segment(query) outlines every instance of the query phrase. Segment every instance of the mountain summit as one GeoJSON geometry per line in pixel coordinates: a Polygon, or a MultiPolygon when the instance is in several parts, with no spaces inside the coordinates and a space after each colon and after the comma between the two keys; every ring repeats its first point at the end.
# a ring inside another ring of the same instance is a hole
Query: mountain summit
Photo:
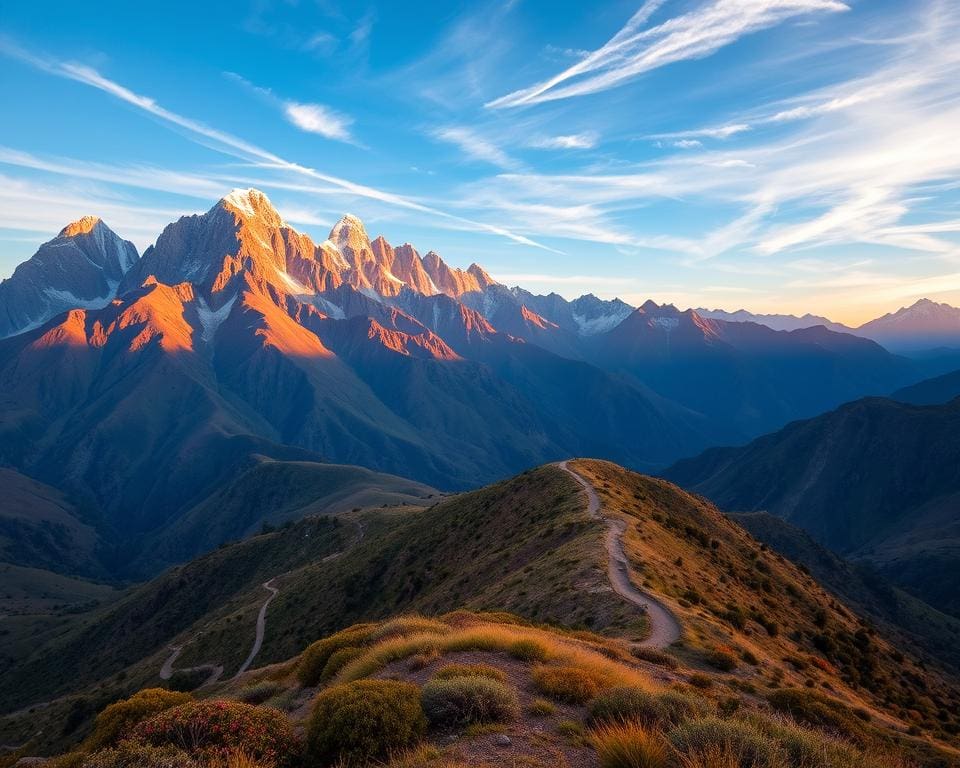
{"type": "Polygon", "coordinates": [[[64,227],[56,238],[43,244],[29,260],[18,266],[13,275],[0,284],[0,338],[16,334],[36,327],[66,310],[80,307],[91,308],[104,306],[115,296],[122,277],[137,260],[138,254],[134,245],[118,236],[97,216],[85,216],[64,227]]]}
{"type": "Polygon", "coordinates": [[[903,307],[898,310],[866,323],[854,331],[859,335],[874,339],[889,349],[897,351],[907,351],[938,347],[960,347],[960,310],[945,303],[938,303],[924,297],[908,307],[903,307]]]}

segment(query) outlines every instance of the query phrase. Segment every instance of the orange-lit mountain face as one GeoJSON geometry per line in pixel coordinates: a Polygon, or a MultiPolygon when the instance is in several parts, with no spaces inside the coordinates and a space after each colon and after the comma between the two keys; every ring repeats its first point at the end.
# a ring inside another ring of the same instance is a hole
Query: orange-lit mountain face
{"type": "Polygon", "coordinates": [[[445,489],[469,487],[568,455],[596,455],[648,471],[717,443],[742,439],[867,393],[884,393],[923,376],[870,341],[817,329],[782,334],[752,323],[729,323],[649,302],[639,309],[587,295],[572,302],[501,285],[475,263],[465,270],[448,266],[438,254],[370,237],[357,217],[344,216],[320,245],[288,226],[266,196],[255,190],[237,190],[204,213],[170,223],[141,257],[96,218],[72,223],[0,286],[6,339],[0,340],[0,460],[85,501],[112,530],[143,532],[168,523],[256,456],[302,451],[313,458],[360,465],[405,476],[445,489]]]}

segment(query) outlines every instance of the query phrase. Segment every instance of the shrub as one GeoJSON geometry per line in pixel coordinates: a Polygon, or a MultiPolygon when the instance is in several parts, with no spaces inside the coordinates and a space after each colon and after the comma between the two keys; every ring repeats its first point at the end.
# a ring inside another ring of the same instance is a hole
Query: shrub
{"type": "Polygon", "coordinates": [[[501,682],[483,677],[456,677],[448,679],[434,679],[424,686],[421,698],[423,709],[432,725],[440,727],[454,728],[476,723],[505,722],[515,719],[519,713],[519,702],[514,690],[501,682]]]}
{"type": "Polygon", "coordinates": [[[447,664],[436,671],[435,678],[440,679],[448,679],[458,677],[482,677],[502,682],[507,682],[507,676],[505,672],[491,665],[485,664],[447,664]]]}
{"type": "Polygon", "coordinates": [[[424,744],[393,757],[388,764],[387,768],[426,768],[431,765],[437,768],[456,768],[452,763],[442,762],[442,753],[436,746],[424,744]]]}
{"type": "Polygon", "coordinates": [[[384,639],[415,634],[425,634],[429,633],[444,634],[450,631],[450,627],[441,621],[416,615],[396,617],[385,622],[371,631],[368,639],[372,642],[377,642],[384,639]]]}
{"type": "Polygon", "coordinates": [[[367,624],[357,624],[340,631],[333,635],[315,642],[306,648],[301,655],[296,674],[302,685],[307,686],[316,686],[322,679],[324,669],[329,659],[335,652],[344,648],[359,646],[366,642],[372,633],[374,626],[367,624]]]}
{"type": "Polygon", "coordinates": [[[528,708],[528,712],[531,716],[538,717],[546,717],[555,714],[556,708],[554,704],[547,700],[538,698],[532,702],[528,708]]]}
{"type": "Polygon", "coordinates": [[[201,768],[187,753],[171,745],[155,746],[126,741],[113,748],[102,750],[84,758],[81,764],[82,768],[201,768]]]}
{"type": "Polygon", "coordinates": [[[678,668],[679,664],[676,658],[669,654],[660,650],[643,646],[636,646],[631,649],[632,655],[641,660],[670,669],[674,669],[678,668]]]}
{"type": "Polygon", "coordinates": [[[339,761],[344,765],[362,765],[368,762],[385,760],[398,753],[415,745],[425,732],[427,723],[421,704],[419,687],[409,683],[386,680],[361,680],[333,686],[317,695],[307,726],[307,751],[309,756],[322,766],[339,761]]]}
{"type": "Polygon", "coordinates": [[[780,768],[784,764],[776,746],[762,731],[748,723],[736,720],[722,720],[718,718],[708,717],[689,721],[671,730],[668,735],[668,739],[680,755],[704,755],[714,753],[731,755],[735,760],[733,765],[742,768],[780,768]]]}
{"type": "Polygon", "coordinates": [[[722,645],[718,645],[707,654],[707,662],[716,669],[727,672],[735,670],[738,665],[738,660],[736,655],[732,649],[727,646],[722,645]]]}
{"type": "Polygon", "coordinates": [[[364,648],[349,646],[338,649],[331,654],[324,665],[319,682],[326,682],[332,680],[339,672],[346,665],[364,653],[364,648]]]}
{"type": "Polygon", "coordinates": [[[846,705],[816,692],[802,689],[781,689],[770,694],[767,699],[776,710],[788,714],[797,721],[839,732],[845,735],[854,737],[862,735],[863,731],[862,723],[846,705]]]}
{"type": "Polygon", "coordinates": [[[635,722],[647,728],[669,728],[680,724],[686,720],[707,715],[710,709],[701,699],[673,691],[661,693],[651,693],[636,687],[628,686],[618,686],[602,693],[590,703],[590,716],[591,722],[600,724],[622,722],[635,722]]]}
{"type": "Polygon", "coordinates": [[[602,726],[591,734],[590,740],[598,754],[601,768],[665,768],[668,763],[669,752],[667,744],[661,736],[646,729],[638,723],[622,722],[602,726]]]}
{"type": "Polygon", "coordinates": [[[248,704],[261,704],[284,690],[284,686],[278,681],[265,680],[247,686],[240,690],[236,696],[238,700],[248,704]]]}
{"type": "Polygon", "coordinates": [[[190,702],[167,710],[139,724],[132,732],[132,739],[156,746],[171,745],[181,748],[193,757],[206,761],[226,757],[233,752],[241,751],[253,759],[273,765],[282,766],[293,764],[299,756],[300,748],[290,723],[282,712],[233,701],[210,700],[190,702]]]}
{"type": "Polygon", "coordinates": [[[192,701],[192,696],[188,694],[168,691],[160,688],[143,689],[127,699],[111,704],[97,715],[92,732],[83,744],[84,749],[91,752],[115,744],[125,737],[140,722],[166,709],[192,701]]]}
{"type": "Polygon", "coordinates": [[[700,673],[695,673],[689,677],[688,681],[691,685],[702,690],[710,689],[713,685],[713,680],[707,675],[700,673]]]}
{"type": "Polygon", "coordinates": [[[548,656],[548,649],[544,644],[532,639],[520,639],[510,644],[508,648],[508,654],[519,660],[528,662],[537,661],[545,661],[548,656]]]}
{"type": "Polygon", "coordinates": [[[610,686],[611,680],[607,675],[583,668],[571,666],[541,666],[535,668],[532,673],[532,679],[535,686],[539,691],[550,697],[563,702],[574,704],[583,704],[593,698],[603,689],[610,686]]]}
{"type": "Polygon", "coordinates": [[[582,746],[586,744],[587,740],[587,734],[583,724],[575,720],[563,720],[557,723],[556,728],[557,733],[562,736],[573,746],[582,746]]]}

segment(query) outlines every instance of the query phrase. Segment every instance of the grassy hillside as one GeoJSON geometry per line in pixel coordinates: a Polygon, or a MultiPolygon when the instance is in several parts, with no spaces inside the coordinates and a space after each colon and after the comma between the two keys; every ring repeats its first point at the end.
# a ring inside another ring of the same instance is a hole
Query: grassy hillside
{"type": "Polygon", "coordinates": [[[53,570],[70,575],[104,576],[105,572],[97,557],[100,539],[93,526],[83,520],[78,510],[61,492],[11,469],[0,467],[0,541],[0,561],[22,566],[53,570]]]}
{"type": "Polygon", "coordinates": [[[756,538],[807,569],[818,582],[843,598],[846,603],[884,627],[885,631],[895,637],[898,645],[912,649],[929,661],[950,666],[954,674],[960,674],[960,619],[941,612],[900,589],[869,567],[844,560],[820,545],[804,531],[775,516],[762,512],[727,514],[730,518],[746,529],[756,538]]]}
{"type": "Polygon", "coordinates": [[[586,517],[576,483],[559,470],[547,466],[482,490],[446,499],[431,508],[394,507],[331,518],[312,518],[216,551],[157,577],[108,609],[86,617],[82,625],[0,672],[0,706],[9,709],[98,683],[111,695],[154,680],[172,642],[185,645],[177,667],[214,661],[231,674],[241,665],[253,642],[256,615],[266,595],[260,584],[274,576],[281,593],[270,606],[270,623],[258,663],[287,658],[309,639],[361,619],[383,617],[408,607],[435,613],[466,606],[488,609],[511,609],[537,620],[604,629],[630,637],[641,637],[645,630],[643,612],[618,600],[606,584],[602,567],[602,531],[586,517]]]}
{"type": "Polygon", "coordinates": [[[815,418],[793,424],[741,447],[708,450],[700,456],[680,462],[663,474],[668,480],[708,497],[726,511],[768,511],[809,532],[816,540],[850,560],[864,560],[874,565],[893,582],[942,611],[960,615],[960,600],[954,587],[960,572],[960,519],[956,514],[960,480],[956,468],[960,462],[960,399],[943,405],[918,406],[879,397],[856,401],[815,418]]]}
{"type": "MultiPolygon", "coordinates": [[[[785,768],[890,768],[958,765],[958,754],[949,747],[926,741],[855,709],[833,693],[752,685],[743,672],[723,672],[669,656],[649,661],[633,656],[629,643],[586,632],[573,633],[536,625],[511,615],[457,611],[434,618],[406,615],[357,626],[314,642],[292,659],[197,693],[198,702],[157,692],[145,693],[102,714],[92,734],[56,767],[116,765],[117,756],[125,756],[125,765],[140,765],[166,748],[166,765],[223,766],[221,754],[242,749],[246,760],[227,764],[263,768],[294,768],[331,765],[400,768],[487,768],[495,764],[532,768],[785,768]]],[[[7,764],[31,750],[27,744],[7,757],[7,764]]]]}
{"type": "Polygon", "coordinates": [[[331,514],[362,508],[405,504],[420,505],[439,494],[433,488],[406,479],[376,472],[360,467],[304,461],[277,461],[265,456],[255,456],[253,465],[187,511],[170,525],[158,532],[139,562],[140,570],[157,571],[159,566],[182,561],[215,548],[224,542],[238,540],[259,532],[264,525],[275,527],[314,514],[331,514]]]}
{"type": "Polygon", "coordinates": [[[684,625],[687,645],[708,649],[722,644],[759,661],[754,670],[761,685],[796,686],[837,693],[878,715],[886,713],[935,732],[950,734],[959,729],[960,696],[956,688],[895,648],[871,623],[817,583],[812,576],[752,537],[705,500],[682,491],[671,483],[630,472],[607,462],[583,461],[574,464],[595,486],[606,510],[627,521],[626,551],[641,582],[669,601],[684,625]]]}
{"type": "MultiPolygon", "coordinates": [[[[240,681],[231,681],[253,644],[256,616],[269,593],[261,585],[266,581],[279,590],[268,611],[264,643],[254,667],[284,662],[312,642],[352,623],[379,621],[411,609],[431,617],[458,611],[505,611],[644,673],[658,685],[680,683],[708,690],[713,711],[729,716],[740,707],[790,701],[799,690],[805,700],[847,713],[846,727],[867,723],[890,737],[924,736],[943,746],[960,730],[957,692],[935,670],[925,669],[809,575],[756,540],[705,501],[670,485],[605,462],[579,461],[570,465],[591,482],[602,502],[602,514],[625,521],[624,545],[629,579],[660,597],[683,623],[683,640],[664,651],[634,645],[649,629],[643,611],[614,592],[607,575],[606,525],[587,514],[586,499],[573,478],[555,466],[542,467],[484,489],[447,498],[428,508],[396,507],[312,518],[228,547],[166,573],[0,676],[0,695],[7,710],[57,694],[66,694],[49,706],[0,719],[0,744],[29,740],[40,751],[62,748],[82,737],[94,712],[144,686],[162,684],[158,674],[171,653],[170,645],[182,647],[174,662],[177,670],[206,665],[223,666],[223,677],[197,691],[206,697],[273,673],[247,673],[240,681]]],[[[356,656],[340,677],[402,674],[391,655],[383,669],[356,656]]],[[[313,692],[283,683],[283,706],[303,717],[313,692]]],[[[425,658],[422,670],[436,659],[430,643],[402,645],[389,651],[425,658]]],[[[560,709],[582,744],[584,709],[560,709]]],[[[170,681],[195,688],[210,674],[170,681]]],[[[588,752],[540,752],[566,756],[572,766],[588,752]]],[[[611,672],[617,682],[636,681],[636,672],[611,672]]]]}

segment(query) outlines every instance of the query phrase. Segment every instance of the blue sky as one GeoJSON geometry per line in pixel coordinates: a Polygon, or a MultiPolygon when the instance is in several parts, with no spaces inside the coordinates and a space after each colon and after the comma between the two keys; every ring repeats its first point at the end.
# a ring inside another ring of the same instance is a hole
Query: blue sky
{"type": "Polygon", "coordinates": [[[320,240],[344,211],[363,217],[371,234],[437,251],[456,266],[478,261],[503,282],[572,296],[584,293],[767,312],[814,312],[855,323],[926,296],[960,304],[960,7],[949,0],[635,0],[631,2],[477,2],[361,3],[291,0],[150,3],[35,1],[5,4],[0,21],[0,276],[5,276],[68,221],[93,212],[142,249],[176,216],[205,210],[234,186],[263,188],[291,224],[320,240]]]}

